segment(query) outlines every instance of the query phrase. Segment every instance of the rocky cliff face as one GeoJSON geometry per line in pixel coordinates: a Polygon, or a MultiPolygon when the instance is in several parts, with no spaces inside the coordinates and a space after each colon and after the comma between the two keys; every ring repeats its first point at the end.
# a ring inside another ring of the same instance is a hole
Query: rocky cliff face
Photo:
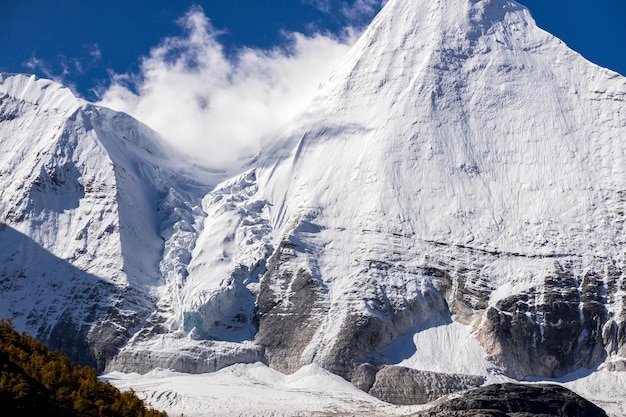
{"type": "Polygon", "coordinates": [[[612,326],[603,296],[607,291],[603,288],[604,280],[593,271],[586,272],[584,276],[576,276],[573,271],[558,264],[552,275],[547,275],[544,279],[544,285],[539,288],[532,288],[520,294],[510,296],[499,301],[485,312],[484,324],[481,330],[486,346],[492,347],[494,363],[517,364],[506,366],[511,374],[520,378],[529,375],[543,375],[553,377],[559,377],[575,369],[583,367],[590,369],[604,361],[609,353],[605,348],[610,340],[603,333],[603,328],[612,326]]]}
{"type": "Polygon", "coordinates": [[[390,366],[376,367],[366,364],[358,367],[351,375],[353,383],[362,390],[388,403],[400,405],[426,404],[453,393],[479,387],[485,383],[485,377],[476,376],[429,372],[398,366],[390,366]]]}

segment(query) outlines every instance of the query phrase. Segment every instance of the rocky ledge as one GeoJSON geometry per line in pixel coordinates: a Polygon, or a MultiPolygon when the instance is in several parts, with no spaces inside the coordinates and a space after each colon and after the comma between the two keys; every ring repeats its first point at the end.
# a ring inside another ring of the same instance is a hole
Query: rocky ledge
{"type": "Polygon", "coordinates": [[[544,384],[537,385],[514,384],[509,383],[489,385],[470,391],[460,397],[447,400],[413,416],[418,417],[434,416],[441,417],[554,417],[560,416],[577,417],[607,417],[606,413],[600,408],[571,391],[561,386],[544,384]]]}

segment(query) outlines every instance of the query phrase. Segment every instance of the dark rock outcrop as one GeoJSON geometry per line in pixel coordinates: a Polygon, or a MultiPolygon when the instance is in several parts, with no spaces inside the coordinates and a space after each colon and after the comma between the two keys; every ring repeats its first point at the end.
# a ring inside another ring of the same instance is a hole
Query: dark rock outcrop
{"type": "Polygon", "coordinates": [[[606,417],[607,415],[602,409],[571,391],[561,386],[545,384],[537,385],[513,384],[494,384],[470,391],[458,398],[451,399],[435,406],[426,411],[415,414],[414,417],[436,416],[441,417],[562,417],[606,417]]]}
{"type": "Polygon", "coordinates": [[[560,377],[580,367],[592,368],[603,361],[606,356],[603,337],[603,327],[608,317],[602,296],[606,291],[601,277],[591,271],[581,277],[576,276],[568,265],[557,264],[555,272],[545,277],[542,288],[532,288],[522,293],[509,296],[499,301],[486,311],[480,338],[490,355],[489,359],[504,369],[511,376],[517,379],[522,379],[528,376],[560,377]]]}

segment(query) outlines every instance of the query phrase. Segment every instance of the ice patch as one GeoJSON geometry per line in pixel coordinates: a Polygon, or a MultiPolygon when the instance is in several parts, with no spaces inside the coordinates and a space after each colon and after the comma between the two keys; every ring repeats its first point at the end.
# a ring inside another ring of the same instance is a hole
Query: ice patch
{"type": "Polygon", "coordinates": [[[457,322],[439,325],[420,330],[413,335],[412,342],[416,352],[410,357],[400,361],[397,365],[419,370],[435,372],[485,376],[496,371],[495,366],[486,360],[485,353],[473,334],[471,326],[461,324],[457,322]]]}

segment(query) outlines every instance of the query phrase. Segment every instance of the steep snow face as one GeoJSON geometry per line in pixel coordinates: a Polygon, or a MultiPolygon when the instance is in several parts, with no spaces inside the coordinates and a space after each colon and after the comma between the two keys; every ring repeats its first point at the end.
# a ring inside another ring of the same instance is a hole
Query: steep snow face
{"type": "Polygon", "coordinates": [[[193,207],[209,189],[210,174],[193,168],[183,169],[182,162],[173,162],[172,151],[163,147],[155,133],[128,116],[88,104],[76,98],[66,89],[53,82],[20,75],[0,75],[0,243],[0,280],[1,290],[0,317],[12,317],[17,328],[38,336],[52,347],[65,350],[77,360],[103,367],[139,324],[152,313],[158,295],[152,290],[171,281],[161,270],[159,262],[174,263],[170,252],[164,254],[164,239],[170,247],[184,248],[186,243],[170,230],[180,225],[184,217],[194,217],[193,207]]]}
{"type": "Polygon", "coordinates": [[[328,217],[347,218],[355,228],[366,222],[392,223],[399,231],[442,243],[467,244],[483,249],[540,254],[567,253],[574,249],[594,252],[599,241],[587,238],[597,227],[604,240],[619,241],[619,232],[602,224],[610,215],[592,204],[605,198],[616,199],[615,193],[624,187],[623,140],[626,117],[624,106],[626,83],[623,77],[589,64],[554,37],[537,28],[525,8],[511,1],[449,1],[422,2],[390,1],[325,88],[302,126],[288,137],[291,154],[266,159],[268,166],[259,177],[268,183],[267,192],[278,209],[272,212],[272,224],[282,228],[304,209],[337,207],[343,213],[328,213],[328,217]]]}
{"type": "MultiPolygon", "coordinates": [[[[537,27],[525,8],[510,0],[456,0],[414,1],[390,0],[322,90],[310,110],[277,146],[263,152],[255,172],[257,193],[240,198],[264,202],[264,215],[271,228],[273,253],[259,287],[257,310],[259,328],[255,341],[266,348],[268,363],[289,373],[312,361],[349,378],[357,362],[385,363],[383,349],[400,336],[431,323],[452,319],[472,326],[489,359],[518,379],[528,375],[558,376],[581,366],[594,366],[607,356],[624,357],[624,287],[623,268],[626,113],[626,79],[589,63],[557,39],[537,27]]],[[[235,232],[233,248],[242,242],[235,232]]]]}

